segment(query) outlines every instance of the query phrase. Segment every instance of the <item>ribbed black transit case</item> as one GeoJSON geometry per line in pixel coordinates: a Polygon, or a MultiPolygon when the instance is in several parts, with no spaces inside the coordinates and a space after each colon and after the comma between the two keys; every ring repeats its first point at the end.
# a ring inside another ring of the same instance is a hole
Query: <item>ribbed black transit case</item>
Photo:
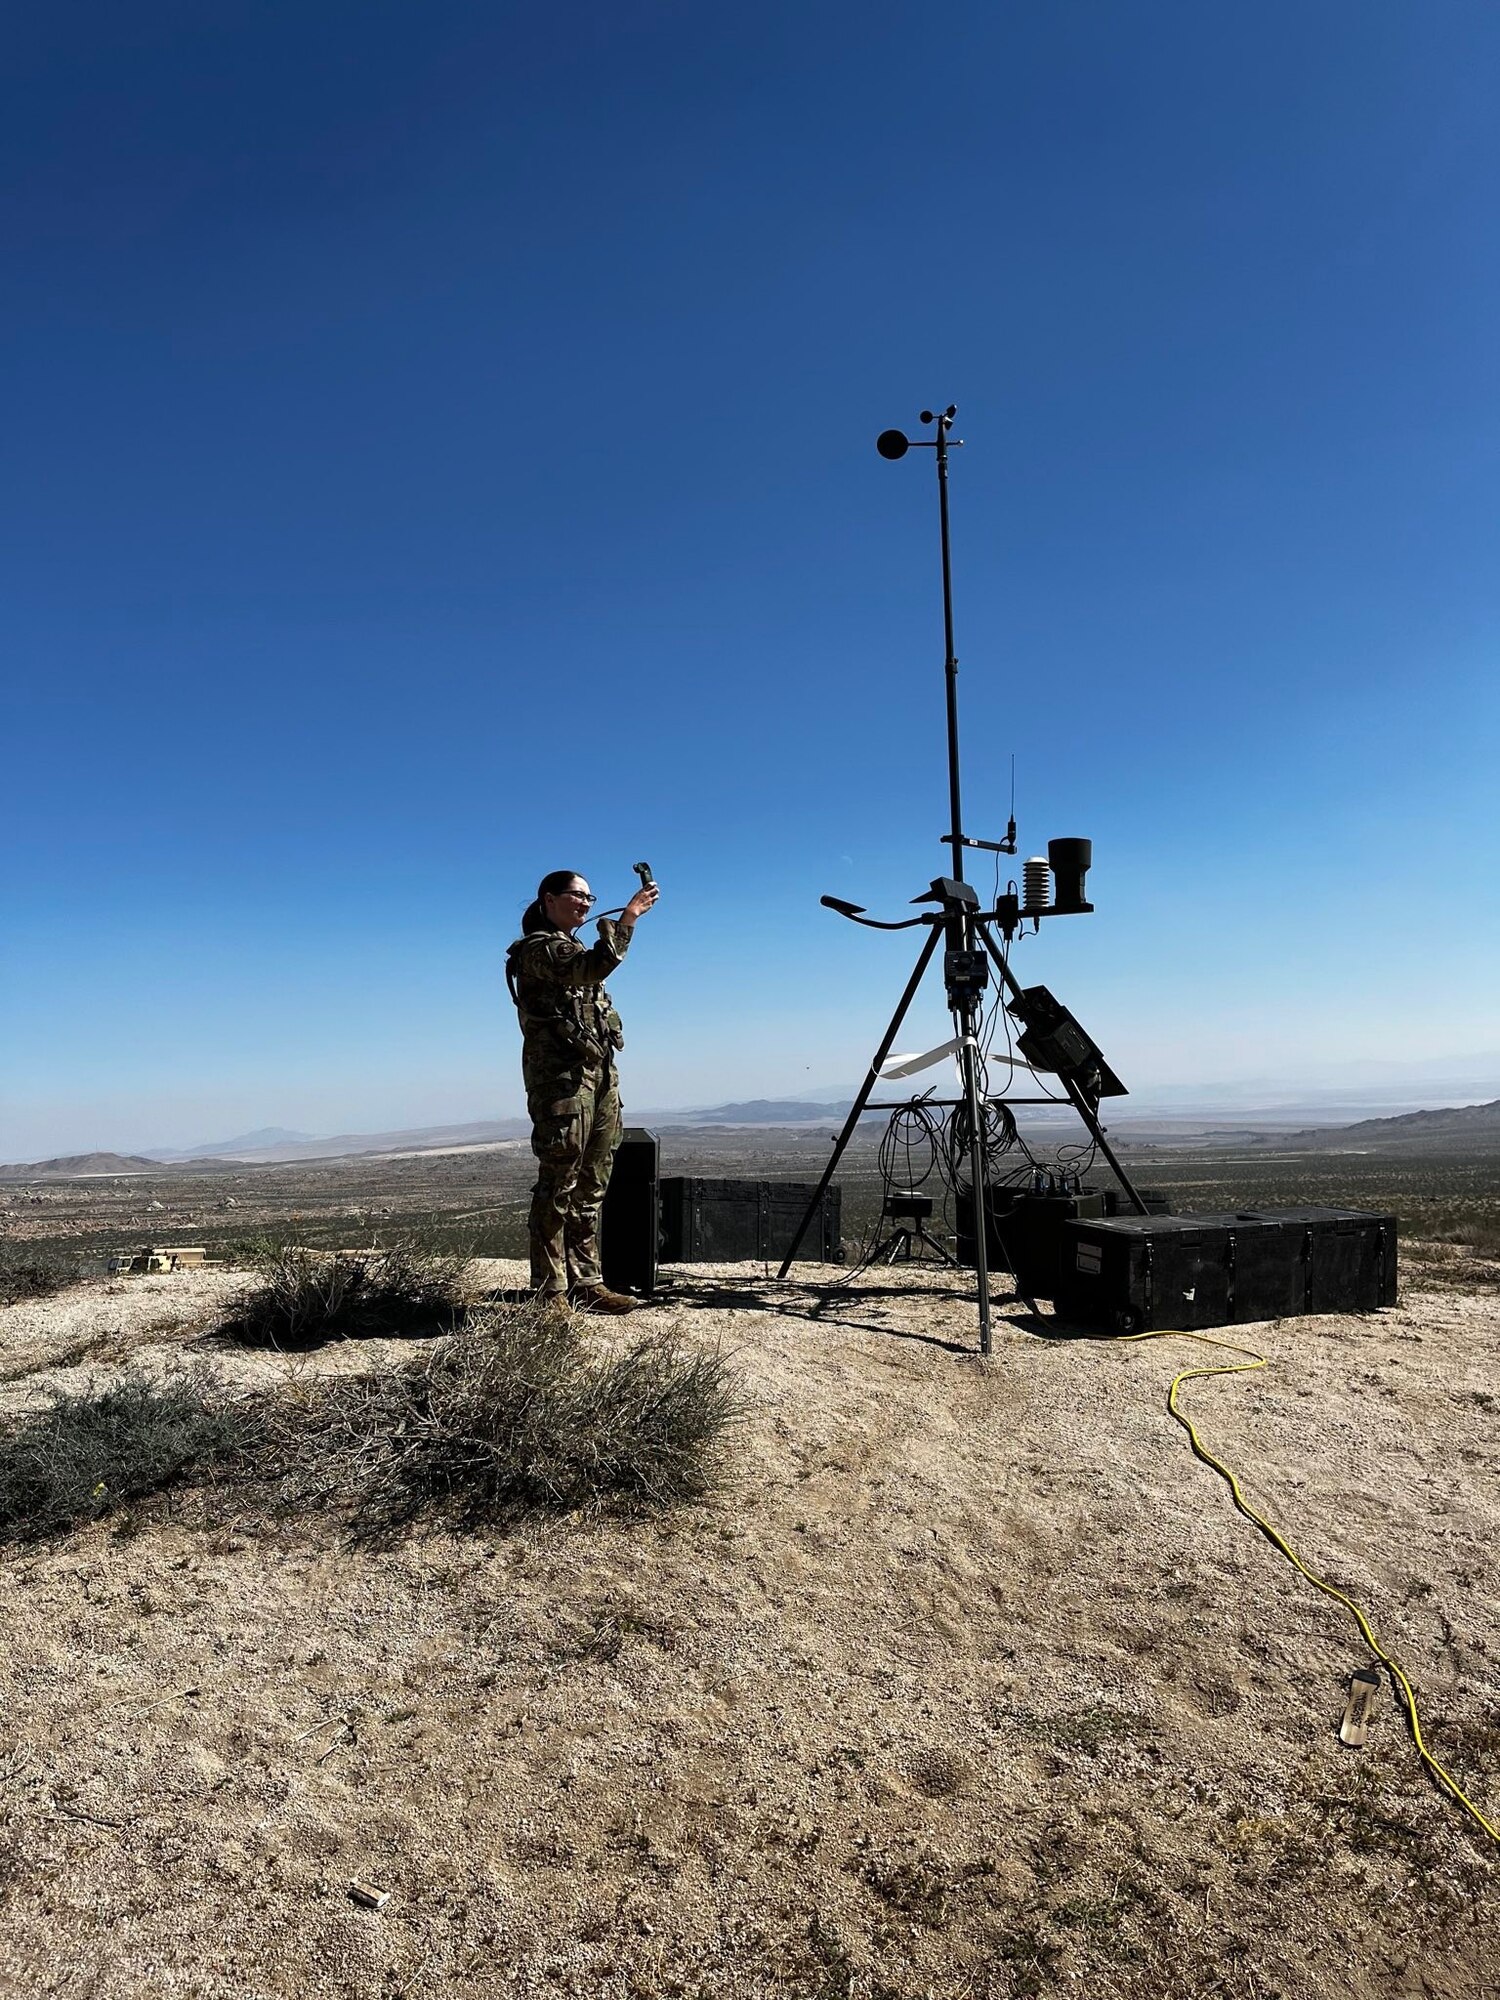
{"type": "MultiPolygon", "coordinates": [[[[817,1187],[813,1184],[700,1177],[666,1177],[660,1181],[661,1257],[667,1263],[778,1260],[784,1257],[817,1187]]],[[[841,1229],[841,1189],[833,1183],[825,1192],[799,1248],[799,1261],[839,1261],[841,1229]]]]}
{"type": "Polygon", "coordinates": [[[1124,1331],[1178,1328],[1189,1330],[1306,1314],[1373,1310],[1396,1302],[1397,1234],[1394,1215],[1312,1206],[1287,1209],[1070,1221],[1063,1225],[1063,1256],[1054,1300],[1060,1316],[1080,1323],[1124,1331]]]}

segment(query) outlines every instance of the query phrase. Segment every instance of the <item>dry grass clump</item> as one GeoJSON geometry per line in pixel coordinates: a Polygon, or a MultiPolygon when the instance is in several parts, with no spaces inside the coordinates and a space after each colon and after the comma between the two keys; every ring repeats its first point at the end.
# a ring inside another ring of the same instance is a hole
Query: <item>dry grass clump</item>
{"type": "Polygon", "coordinates": [[[1500,1291],[1500,1257],[1484,1254],[1465,1241],[1419,1240],[1402,1243],[1405,1282],[1424,1288],[1462,1292],[1500,1291]]]}
{"type": "Polygon", "coordinates": [[[60,1249],[32,1246],[24,1251],[12,1251],[0,1254],[0,1305],[9,1305],[25,1299],[49,1296],[77,1281],[80,1273],[77,1257],[60,1249]]]}
{"type": "MultiPolygon", "coordinates": [[[[81,1391],[51,1390],[47,1407],[0,1418],[0,1542],[36,1539],[100,1517],[147,1494],[228,1474],[277,1512],[317,1505],[355,1522],[361,1535],[432,1516],[460,1528],[533,1514],[655,1508],[705,1497],[721,1474],[728,1432],[741,1412],[741,1391],[726,1361],[662,1333],[615,1345],[566,1309],[530,1300],[479,1311],[406,1364],[385,1372],[314,1383],[296,1373],[284,1392],[229,1398],[208,1369],[183,1369],[162,1381],[129,1372],[81,1391]]],[[[315,1295],[331,1301],[333,1324],[345,1333],[389,1327],[390,1295],[377,1279],[350,1292],[341,1278],[315,1295]]],[[[329,1319],[313,1320],[303,1292],[277,1293],[294,1259],[282,1256],[264,1291],[289,1306],[279,1325],[282,1346],[325,1337],[329,1319]]],[[[430,1319],[454,1309],[449,1292],[437,1285],[424,1296],[430,1319]]],[[[414,1300],[404,1264],[395,1294],[409,1312],[414,1300]]],[[[308,1264],[321,1282],[330,1265],[308,1264]]]]}
{"type": "Polygon", "coordinates": [[[1400,1218],[1403,1234],[1429,1243],[1458,1246],[1477,1259],[1500,1259],[1500,1207],[1492,1192],[1465,1198],[1431,1199],[1419,1203],[1409,1202],[1403,1205],[1415,1211],[1409,1216],[1403,1213],[1400,1218]]]}
{"type": "Polygon", "coordinates": [[[386,1526],[436,1513],[468,1527],[534,1512],[591,1512],[613,1507],[652,1508],[705,1497],[721,1475],[727,1436],[742,1409],[737,1378],[722,1355],[694,1350],[670,1334],[651,1334],[614,1349],[595,1346],[573,1314],[533,1302],[487,1310],[424,1356],[394,1373],[362,1383],[328,1412],[323,1431],[331,1485],[360,1488],[367,1517],[386,1526]]]}
{"type": "Polygon", "coordinates": [[[174,1484],[190,1474],[243,1453],[253,1442],[258,1420],[247,1405],[214,1401],[210,1380],[200,1370],[156,1382],[132,1373],[80,1392],[51,1391],[48,1409],[0,1419],[0,1540],[36,1539],[108,1513],[123,1503],[174,1484]]]}
{"type": "Polygon", "coordinates": [[[300,1350],[338,1339],[403,1336],[452,1330],[465,1309],[464,1288],[468,1259],[400,1246],[358,1257],[318,1251],[299,1245],[278,1245],[263,1252],[261,1282],[239,1302],[225,1330],[248,1344],[300,1350]]]}

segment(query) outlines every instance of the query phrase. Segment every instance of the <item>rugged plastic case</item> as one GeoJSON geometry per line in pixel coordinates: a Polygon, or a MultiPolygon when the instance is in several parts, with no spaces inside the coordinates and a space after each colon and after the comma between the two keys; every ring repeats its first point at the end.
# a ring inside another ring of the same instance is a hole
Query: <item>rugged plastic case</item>
{"type": "MultiPolygon", "coordinates": [[[[668,1177],[660,1181],[660,1256],[665,1263],[761,1261],[780,1261],[785,1255],[817,1184],[694,1177],[668,1177]]],[[[836,1183],[827,1188],[800,1247],[798,1261],[838,1262],[841,1254],[841,1191],[836,1183]]]]}
{"type": "Polygon", "coordinates": [[[657,1288],[659,1221],[659,1142],[656,1134],[645,1128],[625,1128],[602,1205],[600,1224],[600,1268],[605,1285],[612,1290],[650,1296],[657,1288]]]}
{"type": "Polygon", "coordinates": [[[1063,1253],[1054,1300],[1062,1317],[1123,1332],[1178,1327],[1187,1330],[1306,1314],[1373,1310],[1395,1302],[1397,1283],[1397,1228],[1395,1215],[1308,1205],[1287,1209],[1074,1221],[1065,1224],[1063,1253]]]}

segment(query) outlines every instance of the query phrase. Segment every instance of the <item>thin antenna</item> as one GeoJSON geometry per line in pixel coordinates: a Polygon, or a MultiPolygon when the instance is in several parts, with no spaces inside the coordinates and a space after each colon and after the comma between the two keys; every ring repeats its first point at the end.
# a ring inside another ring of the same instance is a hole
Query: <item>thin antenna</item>
{"type": "Polygon", "coordinates": [[[1006,843],[1012,853],[1014,852],[1017,830],[1015,812],[1015,754],[1013,750],[1010,756],[1010,814],[1007,828],[1006,843]]]}

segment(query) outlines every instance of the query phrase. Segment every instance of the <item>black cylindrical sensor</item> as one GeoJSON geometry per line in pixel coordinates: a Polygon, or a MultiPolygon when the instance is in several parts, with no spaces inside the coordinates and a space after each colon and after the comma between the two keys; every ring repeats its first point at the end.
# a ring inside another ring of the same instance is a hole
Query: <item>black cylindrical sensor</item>
{"type": "Polygon", "coordinates": [[[1080,838],[1060,838],[1048,841],[1048,859],[1054,878],[1053,914],[1090,913],[1093,907],[1084,897],[1085,878],[1092,862],[1092,840],[1080,838]]]}

